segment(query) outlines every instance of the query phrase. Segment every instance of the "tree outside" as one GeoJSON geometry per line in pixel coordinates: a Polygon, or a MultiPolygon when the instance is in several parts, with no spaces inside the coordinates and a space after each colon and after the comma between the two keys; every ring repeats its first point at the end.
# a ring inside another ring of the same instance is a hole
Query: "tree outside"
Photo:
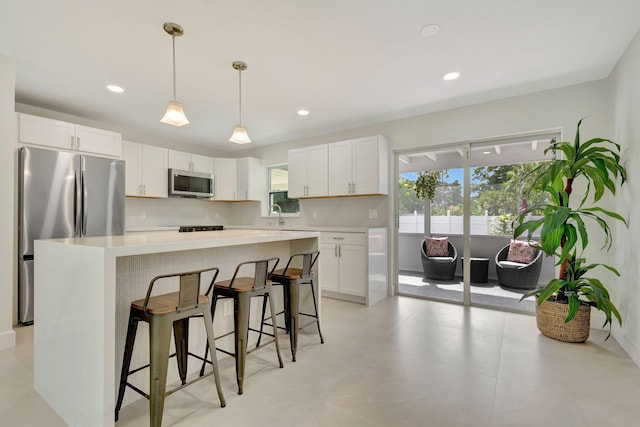
{"type": "MultiPolygon", "coordinates": [[[[537,200],[545,195],[532,195],[527,198],[523,196],[534,183],[529,173],[541,162],[532,162],[528,163],[471,168],[471,216],[491,216],[490,234],[503,235],[511,234],[513,230],[512,223],[521,211],[530,206],[539,204],[544,200],[537,200]]],[[[430,204],[432,216],[463,216],[463,185],[458,179],[450,179],[461,174],[444,169],[434,197],[430,204]]],[[[410,179],[408,174],[399,178],[399,200],[401,213],[424,212],[424,201],[417,198],[413,188],[415,181],[410,179]]]]}

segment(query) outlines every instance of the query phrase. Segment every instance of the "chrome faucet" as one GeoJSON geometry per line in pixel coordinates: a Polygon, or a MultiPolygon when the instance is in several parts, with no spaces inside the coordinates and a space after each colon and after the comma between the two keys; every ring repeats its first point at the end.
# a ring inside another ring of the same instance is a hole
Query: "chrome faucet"
{"type": "Polygon", "coordinates": [[[272,205],[271,206],[271,210],[273,213],[273,209],[276,208],[277,208],[278,214],[278,224],[280,225],[284,225],[285,222],[281,215],[281,208],[278,204],[274,204],[272,205]]]}

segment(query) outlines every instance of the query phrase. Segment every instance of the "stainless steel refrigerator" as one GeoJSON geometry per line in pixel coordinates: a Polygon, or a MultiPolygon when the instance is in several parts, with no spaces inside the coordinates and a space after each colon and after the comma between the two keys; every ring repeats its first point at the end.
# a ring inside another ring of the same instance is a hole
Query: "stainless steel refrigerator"
{"type": "Polygon", "coordinates": [[[34,287],[33,283],[34,239],[45,239],[90,236],[124,235],[125,168],[124,161],[22,146],[19,151],[19,176],[18,273],[18,323],[29,324],[34,320],[33,305],[34,287]]]}

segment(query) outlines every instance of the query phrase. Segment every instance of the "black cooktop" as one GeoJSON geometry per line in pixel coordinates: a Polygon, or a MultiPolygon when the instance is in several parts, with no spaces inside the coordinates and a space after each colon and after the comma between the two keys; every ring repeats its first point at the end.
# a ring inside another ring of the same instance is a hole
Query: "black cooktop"
{"type": "Polygon", "coordinates": [[[205,226],[180,226],[179,231],[180,232],[187,232],[206,231],[210,231],[223,230],[223,226],[221,225],[209,225],[205,226]]]}

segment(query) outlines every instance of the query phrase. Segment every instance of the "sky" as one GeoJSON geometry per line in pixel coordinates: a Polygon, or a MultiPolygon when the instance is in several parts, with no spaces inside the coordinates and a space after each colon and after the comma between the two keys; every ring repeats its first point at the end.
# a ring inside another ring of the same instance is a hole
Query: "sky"
{"type": "MultiPolygon", "coordinates": [[[[448,169],[448,177],[443,178],[446,183],[451,183],[457,180],[459,183],[463,183],[463,168],[458,168],[454,169],[448,169]]],[[[400,173],[401,176],[412,181],[416,181],[418,174],[417,172],[410,172],[408,173],[400,173]]],[[[473,167],[471,171],[473,173],[473,167]]]]}

